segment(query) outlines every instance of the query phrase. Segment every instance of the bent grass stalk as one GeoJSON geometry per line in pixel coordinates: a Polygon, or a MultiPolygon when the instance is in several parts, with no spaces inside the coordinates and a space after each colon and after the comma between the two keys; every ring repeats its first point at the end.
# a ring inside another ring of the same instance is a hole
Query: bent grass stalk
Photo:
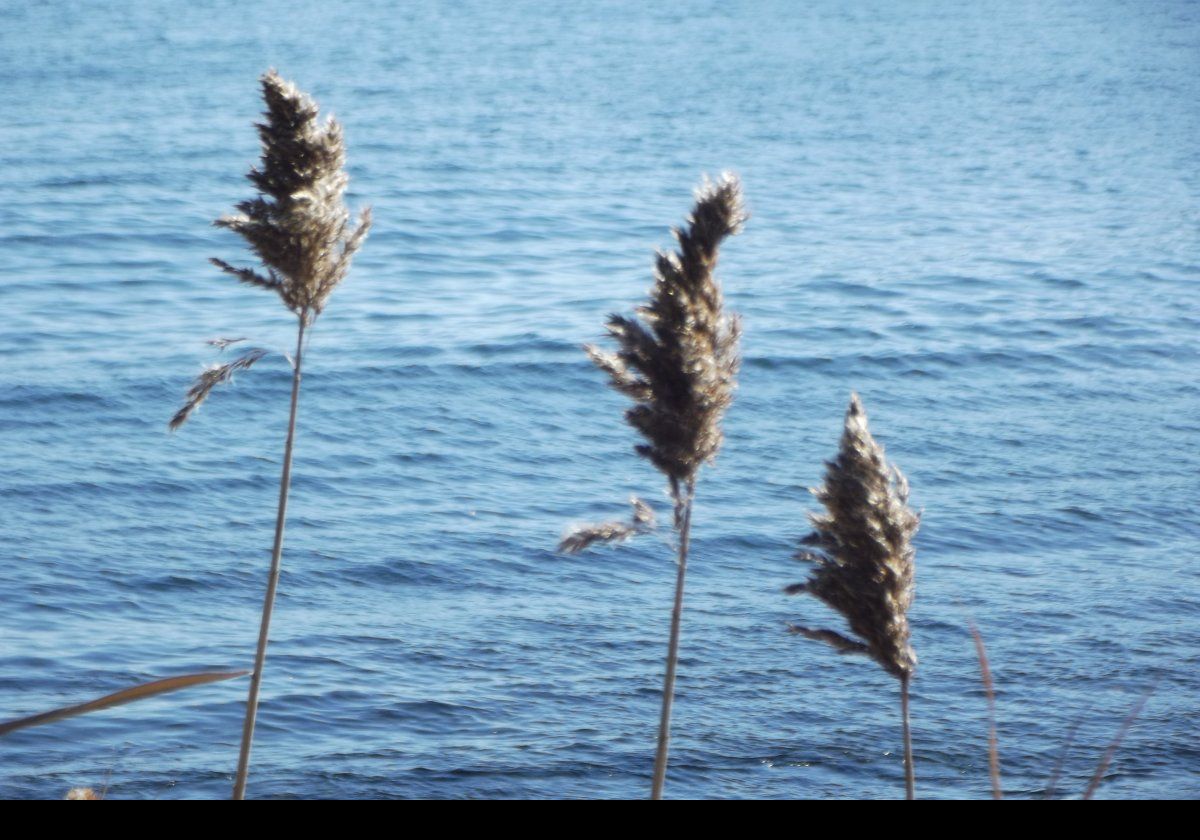
{"type": "Polygon", "coordinates": [[[906,799],[915,799],[915,778],[909,714],[910,681],[918,660],[911,644],[907,614],[914,596],[915,554],[911,541],[919,525],[919,516],[908,507],[908,484],[902,473],[886,461],[884,450],[870,434],[866,413],[857,395],[852,395],[836,459],[827,463],[824,485],[812,492],[827,511],[809,515],[814,531],[802,541],[797,558],[814,564],[807,582],[786,587],[786,594],[809,593],[843,615],[856,639],[831,630],[789,625],[791,632],[832,645],[841,654],[866,654],[900,682],[906,799]]]}
{"type": "Polygon", "coordinates": [[[996,723],[994,685],[990,666],[982,636],[972,621],[970,628],[981,670],[981,680],[983,684],[987,701],[989,733],[988,738],[989,772],[993,799],[998,800],[1003,799],[998,749],[997,722],[996,723]]]}
{"type": "MultiPolygon", "coordinates": [[[[722,291],[713,274],[722,240],[739,232],[745,220],[740,183],[734,175],[724,174],[716,183],[704,182],[698,191],[686,230],[673,230],[679,247],[677,253],[657,253],[655,279],[648,304],[638,309],[637,317],[609,316],[608,331],[619,347],[615,353],[589,346],[585,348],[592,361],[609,375],[611,386],[634,401],[624,418],[647,441],[635,449],[667,477],[678,538],[677,571],[651,793],[651,799],[662,799],[669,751],[670,729],[696,477],[701,464],[713,461],[723,442],[721,419],[732,401],[739,364],[740,323],[736,316],[725,314],[722,291]]],[[[560,550],[571,552],[595,543],[625,539],[642,531],[637,513],[633,525],[606,523],[578,529],[560,543],[560,550]]]]}
{"type": "Polygon", "coordinates": [[[1077,733],[1084,719],[1084,715],[1080,715],[1073,722],[1067,732],[1066,737],[1057,757],[1053,768],[1047,782],[1042,798],[1046,800],[1052,799],[1057,790],[1057,786],[1067,757],[1074,742],[1077,733]]]}
{"type": "MultiPolygon", "coordinates": [[[[989,735],[989,772],[993,799],[999,800],[1003,798],[999,760],[994,687],[989,661],[982,636],[972,621],[969,626],[981,668],[981,677],[988,703],[989,735]]],[[[1155,690],[1156,684],[1146,690],[1133,705],[1100,759],[1094,772],[1082,796],[1084,800],[1092,799],[1104,780],[1105,775],[1121,744],[1155,690]]],[[[1085,715],[1080,714],[1069,728],[1042,795],[1041,799],[1051,799],[1056,792],[1064,764],[1085,715]]]]}
{"type": "Polygon", "coordinates": [[[1103,782],[1105,775],[1124,739],[1141,713],[1158,685],[1154,684],[1142,694],[1132,707],[1124,719],[1118,731],[1103,754],[1091,779],[1082,796],[1083,800],[1091,800],[1103,782]]]}
{"type": "Polygon", "coordinates": [[[16,719],[0,722],[0,737],[22,729],[45,725],[77,716],[155,697],[164,694],[192,687],[236,678],[248,674],[244,669],[240,671],[205,672],[154,680],[112,693],[93,700],[60,708],[16,719]]]}
{"type": "MultiPolygon", "coordinates": [[[[261,167],[251,169],[247,177],[259,191],[257,197],[237,204],[238,212],[218,219],[214,224],[240,234],[261,262],[263,270],[235,266],[216,258],[212,263],[241,282],[275,292],[298,320],[287,435],[285,443],[271,561],[243,727],[233,799],[244,799],[272,615],[279,580],[291,475],[306,332],[323,310],[327,298],[343,280],[371,225],[370,211],[366,209],[353,229],[343,197],[349,178],[344,171],[345,153],[341,127],[334,119],[319,123],[317,103],[272,70],[260,79],[266,107],[265,121],[257,125],[263,149],[261,167]]],[[[236,370],[247,369],[267,353],[256,348],[234,362],[208,370],[199,377],[169,427],[175,429],[184,423],[216,385],[229,381],[236,370]]],[[[211,343],[221,349],[242,339],[219,339],[211,343]]]]}

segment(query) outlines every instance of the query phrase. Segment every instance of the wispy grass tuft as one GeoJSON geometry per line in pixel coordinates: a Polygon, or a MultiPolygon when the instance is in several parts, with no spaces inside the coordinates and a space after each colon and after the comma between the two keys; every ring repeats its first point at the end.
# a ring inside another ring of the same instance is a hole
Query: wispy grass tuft
{"type": "MultiPolygon", "coordinates": [[[[215,225],[239,233],[262,264],[258,267],[238,267],[216,257],[211,262],[237,281],[274,292],[297,318],[296,351],[291,360],[293,376],[287,437],[285,444],[272,558],[246,712],[233,798],[244,798],[272,612],[279,578],[306,332],[321,314],[331,293],[344,280],[352,259],[367,235],[372,220],[367,209],[353,225],[343,197],[348,182],[342,129],[335,120],[318,121],[319,109],[312,99],[272,70],[260,79],[266,107],[265,120],[257,126],[262,144],[261,163],[247,175],[258,195],[237,205],[237,212],[217,219],[215,225]]],[[[187,400],[169,424],[172,429],[180,427],[216,386],[260,360],[267,351],[250,350],[234,362],[205,371],[189,391],[187,400]]],[[[217,339],[210,343],[221,349],[244,339],[217,339]]]]}
{"type": "Polygon", "coordinates": [[[649,504],[636,497],[630,499],[633,510],[630,522],[614,521],[586,525],[573,528],[564,535],[557,548],[559,552],[569,554],[578,554],[594,544],[604,544],[624,541],[634,536],[651,532],[656,528],[656,516],[649,504]]]}
{"type": "MultiPolygon", "coordinates": [[[[625,415],[627,421],[646,441],[635,449],[667,477],[679,540],[678,565],[651,797],[661,800],[667,764],[683,597],[696,478],[701,465],[714,459],[723,441],[721,419],[732,401],[740,362],[738,347],[741,332],[738,317],[725,313],[722,290],[713,273],[723,239],[739,232],[746,218],[738,178],[726,173],[714,183],[705,180],[698,192],[686,229],[674,231],[679,251],[657,254],[655,280],[648,304],[638,309],[635,317],[611,315],[607,330],[618,346],[614,353],[591,346],[585,348],[594,363],[609,375],[612,386],[635,402],[625,415]]],[[[573,541],[568,538],[560,547],[565,550],[630,535],[624,523],[610,523],[573,541]]]]}
{"type": "Polygon", "coordinates": [[[803,541],[797,558],[814,564],[807,582],[786,587],[787,594],[810,593],[844,616],[855,639],[832,630],[792,625],[790,631],[831,645],[840,653],[867,654],[901,683],[901,710],[905,751],[906,796],[916,798],[909,718],[909,683],[918,661],[911,644],[907,614],[914,597],[915,554],[911,541],[919,525],[919,516],[908,507],[908,485],[900,471],[886,461],[884,450],[869,432],[866,413],[857,395],[852,395],[837,457],[828,463],[823,486],[813,491],[826,512],[809,516],[814,529],[803,541]]]}
{"type": "MultiPolygon", "coordinates": [[[[268,354],[268,350],[256,348],[245,353],[233,362],[211,366],[199,375],[187,393],[185,402],[169,422],[169,429],[174,431],[184,424],[208,397],[214,388],[221,384],[231,382],[235,372],[249,369],[268,354]]],[[[223,349],[227,345],[219,345],[220,339],[208,342],[223,349]]]]}

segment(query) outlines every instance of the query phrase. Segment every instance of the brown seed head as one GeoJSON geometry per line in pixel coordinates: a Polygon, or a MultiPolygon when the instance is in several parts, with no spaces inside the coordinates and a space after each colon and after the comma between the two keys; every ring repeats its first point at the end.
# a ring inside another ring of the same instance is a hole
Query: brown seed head
{"type": "Polygon", "coordinates": [[[918,660],[911,646],[907,613],[914,596],[914,550],[911,543],[920,519],[908,506],[908,485],[900,470],[887,463],[883,448],[871,437],[865,412],[856,394],[852,395],[837,458],[828,463],[824,485],[814,492],[827,511],[809,516],[815,529],[797,556],[815,564],[807,583],[787,587],[788,594],[810,593],[842,614],[859,642],[832,631],[793,626],[792,631],[833,644],[841,652],[866,652],[897,679],[912,673],[918,660]]]}
{"type": "Polygon", "coordinates": [[[676,253],[659,253],[649,303],[638,310],[639,317],[610,316],[607,329],[618,345],[617,352],[606,352],[592,346],[585,348],[595,364],[608,373],[614,387],[637,403],[625,413],[628,421],[648,442],[636,448],[670,479],[676,497],[680,483],[692,482],[701,463],[713,460],[723,441],[720,421],[731,402],[740,363],[738,348],[741,327],[737,317],[724,313],[722,291],[714,276],[719,246],[725,237],[739,232],[745,220],[740,183],[728,173],[712,184],[706,180],[699,190],[686,230],[674,230],[679,247],[676,253]]]}
{"type": "Polygon", "coordinates": [[[266,104],[265,121],[257,126],[262,142],[262,163],[247,175],[260,195],[237,205],[238,212],[218,219],[215,224],[239,233],[262,262],[264,270],[237,267],[216,258],[211,262],[244,283],[276,291],[291,311],[310,321],[321,313],[328,296],[344,277],[370,226],[370,210],[365,210],[352,230],[343,195],[349,179],[343,169],[345,157],[342,129],[333,118],[320,124],[316,102],[271,70],[260,79],[266,104]]]}

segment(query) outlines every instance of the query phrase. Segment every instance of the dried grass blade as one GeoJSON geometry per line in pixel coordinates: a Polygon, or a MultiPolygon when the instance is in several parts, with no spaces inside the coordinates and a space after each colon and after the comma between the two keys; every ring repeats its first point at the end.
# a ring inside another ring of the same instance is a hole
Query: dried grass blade
{"type": "Polygon", "coordinates": [[[1067,756],[1083,719],[1082,715],[1072,723],[1048,781],[1042,798],[1047,800],[1052,798],[1057,789],[1057,785],[1067,756]]]}
{"type": "Polygon", "coordinates": [[[998,751],[998,743],[995,704],[994,686],[988,658],[982,637],[976,625],[972,622],[970,627],[981,669],[981,677],[987,698],[989,730],[988,742],[989,746],[989,775],[991,783],[993,800],[1003,800],[998,751]]]}
{"type": "Polygon", "coordinates": [[[231,672],[205,672],[156,680],[116,692],[91,701],[0,723],[0,736],[22,729],[46,724],[95,711],[154,697],[163,694],[191,687],[235,678],[246,675],[249,671],[242,670],[231,672]]]}
{"type": "Polygon", "coordinates": [[[1091,800],[1102,782],[1105,774],[1122,742],[1153,693],[1156,686],[1151,686],[1138,700],[1133,706],[1123,721],[1116,735],[1103,755],[1091,780],[1083,796],[1083,800],[1091,800]]]}

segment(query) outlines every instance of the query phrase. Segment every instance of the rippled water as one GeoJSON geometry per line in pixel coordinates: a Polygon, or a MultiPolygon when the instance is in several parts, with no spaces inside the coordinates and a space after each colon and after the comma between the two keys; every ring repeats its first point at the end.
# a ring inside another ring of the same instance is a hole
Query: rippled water
{"type": "MultiPolygon", "coordinates": [[[[832,621],[817,603],[780,595],[804,570],[789,557],[854,388],[923,510],[913,634],[922,661],[913,704],[919,792],[926,797],[986,796],[986,708],[966,624],[979,623],[995,669],[1002,764],[1010,796],[1039,796],[1076,721],[1060,788],[1076,796],[1129,707],[1149,685],[1157,689],[1117,755],[1104,796],[1200,797],[1200,574],[1198,570],[1200,243],[1200,10],[1195,3],[621,3],[131,3],[61,2],[7,4],[0,22],[0,312],[0,719],[86,698],[145,678],[250,661],[268,555],[289,376],[282,362],[248,372],[173,437],[164,428],[215,335],[245,335],[287,347],[293,323],[273,299],[218,276],[207,257],[241,258],[240,242],[208,223],[250,193],[241,175],[256,156],[257,74],[276,65],[345,122],[355,205],[374,204],[377,227],[313,335],[305,385],[288,547],[250,787],[256,797],[635,797],[647,794],[673,575],[666,544],[650,540],[571,559],[551,552],[567,523],[621,513],[631,491],[662,500],[660,477],[632,454],[621,401],[579,352],[610,311],[631,309],[649,287],[652,253],[683,218],[701,172],[739,171],[754,218],[724,252],[721,277],[746,324],[746,362],[724,452],[699,489],[668,794],[678,797],[893,797],[902,791],[895,684],[878,669],[784,634],[785,620],[832,621]]],[[[71,785],[109,786],[114,798],[227,796],[246,685],[238,681],[19,733],[0,741],[0,797],[60,796],[71,785]]]]}

